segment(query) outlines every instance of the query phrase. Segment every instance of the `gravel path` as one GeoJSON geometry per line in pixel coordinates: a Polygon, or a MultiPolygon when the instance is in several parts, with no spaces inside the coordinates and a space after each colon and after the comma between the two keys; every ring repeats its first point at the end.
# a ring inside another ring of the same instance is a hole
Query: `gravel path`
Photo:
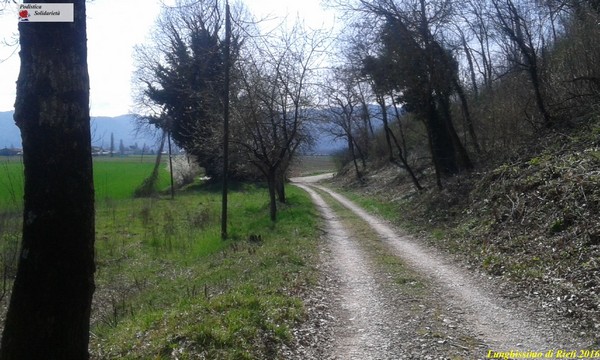
{"type": "Polygon", "coordinates": [[[585,348],[589,343],[562,332],[559,326],[546,318],[537,316],[530,305],[499,297],[496,288],[484,278],[473,276],[436,251],[423,246],[409,237],[400,235],[392,226],[369,214],[344,197],[313,182],[328,176],[294,179],[296,185],[308,192],[326,221],[326,241],[322,253],[323,281],[315,296],[327,302],[317,301],[315,322],[323,327],[324,338],[315,340],[322,345],[311,353],[302,351],[298,358],[357,359],[432,359],[456,358],[474,359],[511,351],[544,353],[560,350],[577,350],[585,348]],[[373,261],[373,257],[365,247],[361,238],[355,235],[317,191],[327,194],[355,214],[355,223],[359,218],[370,225],[373,237],[379,239],[387,251],[398,258],[413,271],[427,279],[427,295],[415,295],[390,281],[391,276],[373,261]]]}
{"type": "Polygon", "coordinates": [[[372,266],[365,258],[365,254],[351,237],[330,207],[312,189],[304,188],[312,197],[328,224],[328,239],[331,252],[336,260],[332,265],[336,274],[343,274],[343,278],[338,283],[339,322],[335,328],[333,336],[336,341],[332,345],[332,358],[347,359],[384,359],[394,352],[394,343],[401,340],[397,337],[389,337],[396,327],[402,325],[396,323],[395,319],[390,313],[391,308],[383,308],[387,304],[381,301],[381,292],[380,285],[372,271],[372,266]]]}

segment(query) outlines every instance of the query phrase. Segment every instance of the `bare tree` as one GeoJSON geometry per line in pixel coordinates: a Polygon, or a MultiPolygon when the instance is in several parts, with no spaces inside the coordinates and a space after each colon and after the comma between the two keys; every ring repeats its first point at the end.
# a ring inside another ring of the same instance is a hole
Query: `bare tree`
{"type": "Polygon", "coordinates": [[[323,91],[328,101],[323,109],[325,126],[335,137],[345,139],[354,167],[357,179],[362,180],[363,172],[366,167],[366,159],[365,152],[357,140],[360,135],[362,125],[364,125],[361,114],[361,101],[356,89],[351,72],[345,69],[337,68],[332,72],[331,76],[325,79],[326,81],[323,85],[323,91]],[[359,159],[361,163],[360,168],[358,163],[359,159]]]}
{"type": "Polygon", "coordinates": [[[89,81],[87,65],[86,14],[85,0],[74,0],[74,23],[19,23],[21,68],[17,84],[17,95],[14,118],[22,133],[25,173],[25,185],[22,244],[17,274],[6,319],[0,352],[0,359],[87,359],[91,302],[94,289],[94,193],[92,171],[89,105],[89,81]]]}
{"type": "Polygon", "coordinates": [[[533,18],[536,16],[531,14],[535,10],[537,5],[533,4],[522,3],[518,4],[511,0],[491,0],[492,4],[495,10],[495,17],[496,23],[500,30],[514,46],[513,54],[509,55],[514,64],[524,69],[529,76],[534,94],[537,107],[542,119],[543,125],[548,128],[553,126],[553,120],[549,111],[548,111],[542,88],[541,70],[539,62],[541,49],[536,44],[533,18]]]}
{"type": "Polygon", "coordinates": [[[256,166],[266,179],[269,189],[271,221],[275,221],[277,212],[277,196],[281,202],[285,202],[284,184],[287,170],[293,156],[300,145],[308,140],[307,125],[312,113],[312,84],[310,80],[314,74],[322,40],[319,33],[306,33],[297,24],[290,32],[274,39],[262,38],[252,47],[256,54],[244,54],[243,68],[240,72],[242,87],[237,99],[237,107],[238,134],[232,134],[232,141],[246,150],[250,162],[256,166]]]}

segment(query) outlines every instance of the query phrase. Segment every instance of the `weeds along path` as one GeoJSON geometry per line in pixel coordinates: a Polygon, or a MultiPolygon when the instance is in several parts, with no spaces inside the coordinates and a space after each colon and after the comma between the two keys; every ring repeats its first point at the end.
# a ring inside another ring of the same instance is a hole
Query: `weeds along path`
{"type": "Polygon", "coordinates": [[[504,300],[495,294],[493,286],[459,268],[433,249],[424,247],[411,238],[400,235],[388,224],[369,214],[343,196],[325,187],[316,185],[314,181],[298,178],[292,180],[300,187],[308,192],[326,220],[331,264],[335,276],[339,277],[337,308],[337,323],[334,327],[330,358],[343,359],[455,358],[485,358],[494,353],[516,351],[548,354],[548,351],[585,349],[589,342],[559,332],[557,326],[535,317],[528,306],[515,300],[504,300]],[[372,250],[361,244],[366,236],[376,238],[379,247],[415,273],[414,278],[423,277],[426,291],[411,294],[409,288],[390,284],[389,278],[373,260],[372,250]],[[355,226],[361,220],[372,234],[357,233],[355,226]],[[353,218],[345,221],[339,216],[345,212],[352,214],[353,218]]]}

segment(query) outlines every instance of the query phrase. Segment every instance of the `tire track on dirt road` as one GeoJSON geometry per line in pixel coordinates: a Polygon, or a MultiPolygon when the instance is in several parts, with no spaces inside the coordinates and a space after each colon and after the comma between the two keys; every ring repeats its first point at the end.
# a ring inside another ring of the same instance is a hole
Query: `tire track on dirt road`
{"type": "Polygon", "coordinates": [[[338,359],[387,359],[389,354],[394,353],[398,346],[394,346],[393,339],[388,338],[382,328],[389,330],[393,328],[395,324],[387,318],[381,316],[384,312],[378,295],[377,282],[371,273],[370,267],[357,244],[350,240],[350,235],[339,220],[334,212],[317,193],[308,187],[301,185],[297,185],[309,193],[327,222],[327,230],[330,249],[334,257],[346,260],[334,262],[338,273],[345,274],[340,287],[339,299],[344,317],[333,332],[336,340],[331,349],[333,354],[331,358],[338,359]]]}
{"type": "MultiPolygon", "coordinates": [[[[297,185],[308,192],[328,223],[334,261],[338,257],[350,257],[355,265],[340,271],[357,294],[362,291],[372,294],[371,298],[361,298],[360,295],[345,294],[341,299],[348,309],[364,318],[359,333],[351,331],[340,335],[345,338],[335,339],[339,359],[392,359],[387,352],[394,348],[384,344],[389,344],[393,335],[388,335],[389,339],[383,339],[391,328],[401,326],[397,324],[390,325],[391,319],[378,319],[377,288],[377,281],[369,272],[370,267],[351,240],[352,236],[340,224],[335,213],[314,189],[324,192],[369,224],[392,253],[419,273],[423,274],[433,282],[440,291],[440,301],[457,312],[456,317],[461,319],[465,327],[491,350],[506,352],[511,350],[525,352],[529,351],[544,352],[555,349],[583,349],[589,343],[585,340],[576,338],[542,322],[537,322],[523,310],[525,307],[514,308],[513,304],[495,296],[491,286],[472,276],[456,266],[435,250],[423,247],[410,238],[400,235],[388,224],[369,214],[346,198],[325,187],[295,179],[297,185]],[[374,307],[374,319],[365,309],[374,307]],[[375,338],[369,339],[373,334],[377,334],[375,338]],[[357,304],[359,300],[367,303],[357,304]],[[369,351],[375,349],[372,356],[369,351]]],[[[485,358],[487,354],[481,353],[479,358],[485,358]]],[[[398,358],[404,358],[404,355],[398,354],[398,358]]]]}

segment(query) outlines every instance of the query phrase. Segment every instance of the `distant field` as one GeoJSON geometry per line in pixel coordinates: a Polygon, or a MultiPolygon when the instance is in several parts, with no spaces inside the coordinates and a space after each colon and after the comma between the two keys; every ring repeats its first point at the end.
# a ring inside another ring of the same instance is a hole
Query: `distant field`
{"type": "MultiPolygon", "coordinates": [[[[94,158],[94,178],[97,200],[109,199],[123,199],[131,197],[135,188],[151,173],[154,164],[155,156],[127,156],[129,157],[99,158],[94,158]]],[[[0,157],[0,209],[19,207],[22,203],[23,191],[23,165],[20,157],[0,157]]],[[[166,188],[169,183],[169,176],[164,164],[160,170],[159,188],[166,188]]]]}
{"type": "MultiPolygon", "coordinates": [[[[94,157],[94,178],[97,200],[113,199],[113,200],[130,198],[134,190],[151,172],[154,164],[155,156],[128,156],[124,157],[94,157]]],[[[23,189],[23,166],[21,157],[0,157],[0,209],[18,208],[22,205],[23,189]]],[[[336,171],[336,165],[332,156],[299,156],[292,167],[291,176],[304,176],[336,171]]],[[[162,165],[160,171],[159,189],[169,187],[169,178],[166,165],[162,165]]]]}
{"type": "MultiPolygon", "coordinates": [[[[94,180],[97,200],[108,199],[121,199],[130,198],[133,194],[134,189],[141,184],[144,179],[150,174],[153,168],[155,157],[146,156],[142,159],[138,156],[131,156],[120,158],[94,158],[94,180]]],[[[169,184],[169,176],[165,165],[161,165],[160,174],[158,189],[167,188],[169,184]]]]}
{"type": "Polygon", "coordinates": [[[0,209],[7,209],[20,207],[22,203],[23,191],[23,166],[21,157],[8,157],[0,156],[0,209]]]}
{"type": "Polygon", "coordinates": [[[297,157],[291,168],[290,175],[293,176],[306,176],[337,171],[337,166],[334,160],[333,156],[308,155],[306,156],[301,156],[297,157]]]}

